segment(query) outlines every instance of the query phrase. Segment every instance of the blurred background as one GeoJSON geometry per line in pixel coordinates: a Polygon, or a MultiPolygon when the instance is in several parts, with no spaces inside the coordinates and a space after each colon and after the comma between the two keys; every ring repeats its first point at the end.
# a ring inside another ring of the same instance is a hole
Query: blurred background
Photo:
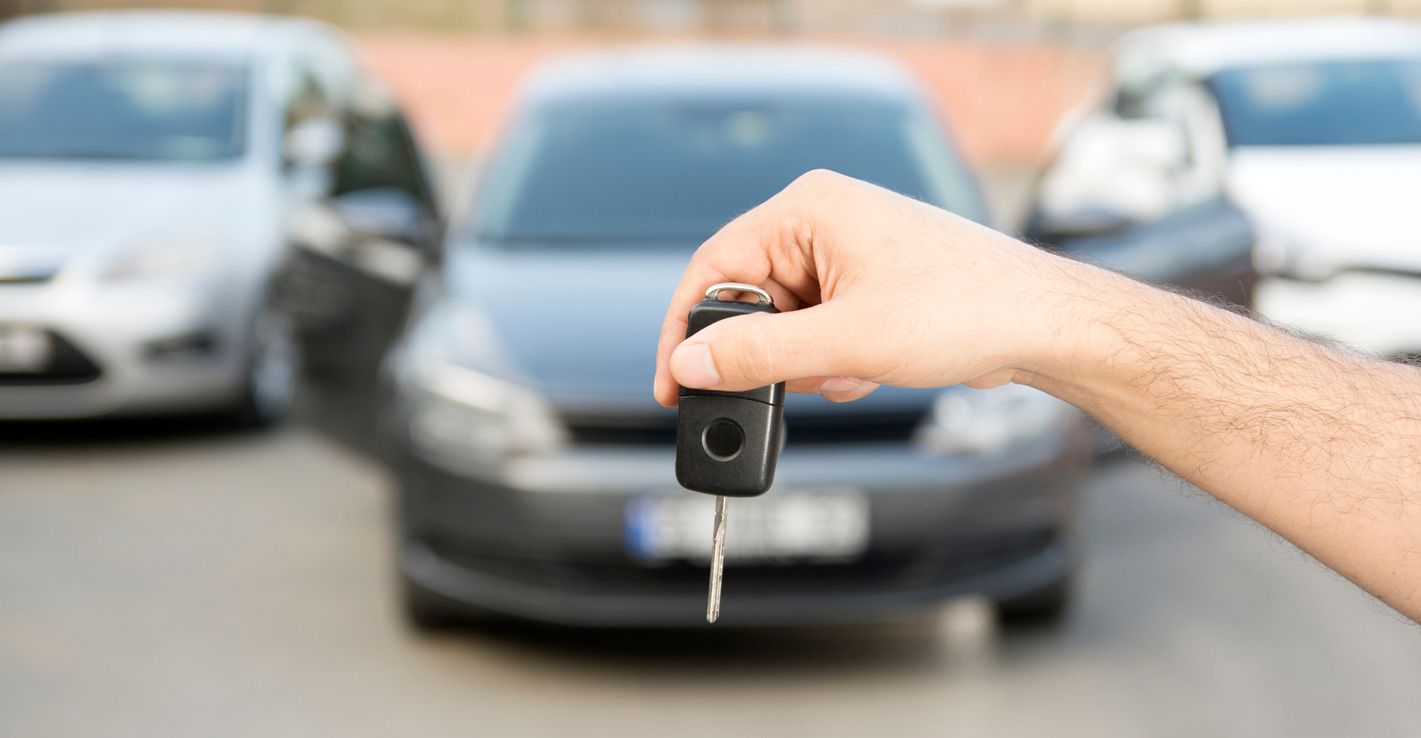
{"type": "Polygon", "coordinates": [[[753,734],[1414,735],[1420,722],[1421,645],[1415,626],[1287,544],[1133,453],[1072,408],[1028,389],[884,391],[846,407],[797,396],[786,406],[787,443],[771,494],[732,503],[722,622],[703,622],[711,499],[675,487],[675,415],[650,401],[651,363],[661,311],[690,251],[721,224],[815,167],[863,178],[1075,257],[1263,315],[1296,331],[1400,362],[1421,355],[1421,250],[1410,213],[1421,175],[1421,0],[611,0],[286,0],[174,3],[0,0],[0,736],[753,734]]]}

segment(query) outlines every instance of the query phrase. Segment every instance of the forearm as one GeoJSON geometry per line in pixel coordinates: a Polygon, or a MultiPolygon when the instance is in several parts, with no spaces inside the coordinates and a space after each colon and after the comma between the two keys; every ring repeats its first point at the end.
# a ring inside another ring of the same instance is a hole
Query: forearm
{"type": "Polygon", "coordinates": [[[1414,619],[1421,619],[1421,369],[1364,359],[1307,342],[1242,317],[1081,265],[1068,265],[1062,300],[1055,306],[1058,341],[1021,377],[1082,407],[1142,451],[1186,479],[1277,532],[1414,619]]]}

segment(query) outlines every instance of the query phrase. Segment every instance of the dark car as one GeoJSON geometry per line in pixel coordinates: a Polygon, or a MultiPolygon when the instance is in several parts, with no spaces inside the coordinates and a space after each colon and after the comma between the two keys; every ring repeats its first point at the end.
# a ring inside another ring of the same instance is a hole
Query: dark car
{"type": "MultiPolygon", "coordinates": [[[[675,415],[651,399],[654,348],[664,306],[693,249],[720,226],[813,168],[831,168],[983,221],[987,217],[972,178],[913,80],[896,66],[859,53],[726,47],[672,47],[589,53],[547,65],[523,87],[507,132],[484,170],[472,212],[448,239],[442,271],[421,286],[414,318],[386,364],[392,402],[387,418],[398,497],[399,569],[407,614],[420,627],[481,614],[581,625],[689,625],[703,622],[713,498],[679,489],[673,473],[675,415]]],[[[786,412],[787,443],[770,493],[731,505],[722,623],[762,624],[862,621],[926,611],[959,594],[985,594],[1010,617],[1056,618],[1068,602],[1075,506],[1089,455],[1088,435],[1078,411],[1042,393],[1012,384],[996,391],[883,389],[860,402],[836,406],[816,396],[790,397],[786,412]]]]}

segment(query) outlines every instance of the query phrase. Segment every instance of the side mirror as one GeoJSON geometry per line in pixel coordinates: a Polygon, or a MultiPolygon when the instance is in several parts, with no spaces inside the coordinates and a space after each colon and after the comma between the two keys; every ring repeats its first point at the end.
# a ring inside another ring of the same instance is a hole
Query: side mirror
{"type": "Polygon", "coordinates": [[[286,135],[284,141],[284,158],[288,165],[298,167],[323,167],[331,165],[338,159],[345,144],[345,134],[340,122],[331,118],[312,118],[296,124],[286,135]]]}
{"type": "Polygon", "coordinates": [[[421,201],[409,193],[399,189],[389,188],[377,188],[350,192],[334,198],[332,208],[345,227],[357,235],[377,239],[396,242],[422,250],[430,250],[437,235],[433,215],[421,201]]]}
{"type": "Polygon", "coordinates": [[[1178,199],[1178,177],[1188,164],[1188,143],[1179,127],[1168,121],[1156,119],[1122,119],[1109,115],[1098,115],[1083,121],[1067,140],[1038,184],[1027,236],[1053,244],[1064,238],[1104,235],[1141,222],[1147,222],[1166,213],[1178,199]]]}
{"type": "Polygon", "coordinates": [[[1119,165],[1126,168],[1139,167],[1163,174],[1171,175],[1183,169],[1188,163],[1188,148],[1183,132],[1177,124],[1166,120],[1150,118],[1117,121],[1114,127],[1119,165]]]}

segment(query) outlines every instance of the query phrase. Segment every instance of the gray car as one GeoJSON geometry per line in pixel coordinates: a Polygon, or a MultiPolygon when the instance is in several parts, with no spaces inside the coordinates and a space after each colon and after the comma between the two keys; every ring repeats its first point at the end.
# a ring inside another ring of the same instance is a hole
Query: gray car
{"type": "Polygon", "coordinates": [[[332,28],[310,21],[212,13],[125,12],[68,14],[20,20],[0,26],[0,215],[0,420],[226,410],[252,422],[274,422],[286,409],[300,352],[290,320],[274,298],[276,279],[296,227],[307,227],[311,206],[355,188],[379,188],[383,178],[349,165],[348,131],[378,106],[345,38],[332,28]]]}
{"type": "MultiPolygon", "coordinates": [[[[507,131],[484,169],[472,209],[451,233],[441,271],[421,286],[412,323],[386,362],[394,402],[387,417],[398,489],[399,565],[407,614],[417,626],[434,626],[475,614],[581,625],[670,626],[703,623],[712,498],[678,489],[673,475],[674,412],[655,405],[650,394],[657,332],[669,294],[695,246],[720,226],[814,167],[832,168],[977,219],[987,219],[974,182],[912,77],[891,63],[859,53],[743,47],[658,47],[583,54],[547,65],[522,87],[507,131]]],[[[762,624],[863,621],[922,612],[960,594],[986,594],[1010,617],[1053,619],[1066,608],[1072,567],[1073,513],[1088,457],[1088,439],[1077,411],[1032,389],[1012,385],[993,391],[884,389],[859,402],[836,406],[816,396],[792,396],[786,410],[787,442],[771,492],[731,505],[722,623],[762,624]]]]}

